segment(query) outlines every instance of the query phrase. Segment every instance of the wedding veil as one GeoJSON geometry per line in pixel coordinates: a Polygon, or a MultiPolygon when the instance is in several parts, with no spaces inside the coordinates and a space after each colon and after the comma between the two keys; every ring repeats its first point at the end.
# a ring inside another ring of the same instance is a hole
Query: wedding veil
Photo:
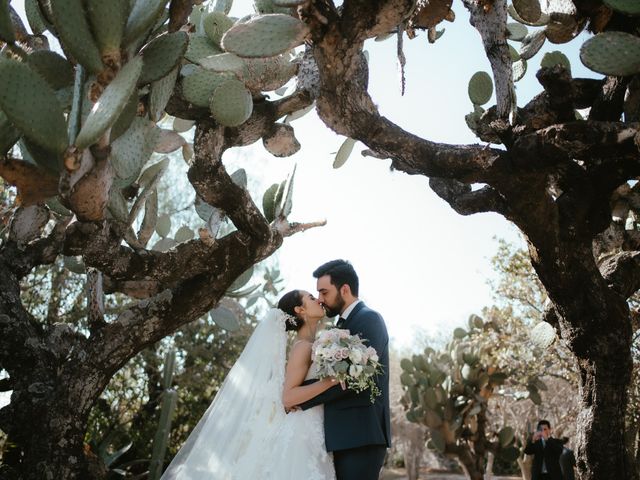
{"type": "Polygon", "coordinates": [[[221,480],[246,480],[251,477],[243,476],[247,468],[253,467],[268,455],[265,440],[267,434],[278,428],[286,415],[282,404],[287,336],[285,330],[285,313],[275,308],[270,310],[256,328],[240,356],[230,371],[213,401],[183,446],[174,458],[160,480],[208,480],[213,478],[221,480]]]}

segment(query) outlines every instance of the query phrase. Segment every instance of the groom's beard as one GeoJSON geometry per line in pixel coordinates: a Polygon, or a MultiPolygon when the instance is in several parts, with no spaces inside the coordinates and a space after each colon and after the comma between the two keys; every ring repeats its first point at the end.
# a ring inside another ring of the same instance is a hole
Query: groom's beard
{"type": "Polygon", "coordinates": [[[343,309],[345,305],[345,302],[339,292],[334,305],[324,304],[326,316],[330,317],[334,317],[340,314],[343,309]]]}

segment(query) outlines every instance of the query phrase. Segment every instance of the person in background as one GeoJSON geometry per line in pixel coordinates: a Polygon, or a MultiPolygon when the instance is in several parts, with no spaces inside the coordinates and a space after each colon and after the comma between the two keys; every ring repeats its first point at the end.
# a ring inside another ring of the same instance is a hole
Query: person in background
{"type": "Polygon", "coordinates": [[[563,442],[551,436],[551,425],[549,421],[545,420],[539,420],[536,431],[528,442],[523,453],[534,455],[531,473],[532,480],[564,480],[560,466],[560,457],[563,451],[563,442]]]}

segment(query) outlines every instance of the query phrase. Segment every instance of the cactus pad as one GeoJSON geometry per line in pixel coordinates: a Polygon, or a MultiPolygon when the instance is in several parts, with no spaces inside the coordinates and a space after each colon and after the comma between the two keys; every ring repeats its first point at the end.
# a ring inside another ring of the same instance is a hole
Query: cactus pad
{"type": "Polygon", "coordinates": [[[6,116],[1,110],[0,113],[0,156],[4,155],[8,151],[9,151],[18,140],[20,136],[19,132],[15,129],[6,116]]]}
{"type": "Polygon", "coordinates": [[[530,337],[534,344],[544,349],[550,346],[554,341],[556,337],[556,333],[554,327],[548,323],[543,321],[539,323],[534,327],[530,331],[530,337]]]}
{"type": "Polygon", "coordinates": [[[156,38],[145,47],[141,52],[144,63],[142,71],[138,80],[138,85],[143,85],[158,80],[168,74],[181,60],[187,49],[188,43],[188,36],[185,32],[179,31],[172,33],[165,34],[156,38]]]}
{"type": "Polygon", "coordinates": [[[93,107],[82,127],[76,139],[75,144],[78,148],[86,148],[94,143],[104,134],[107,129],[113,125],[129,100],[136,86],[136,83],[142,70],[143,62],[141,57],[137,56],[128,62],[120,71],[114,79],[107,87],[96,104],[93,107]]]}
{"type": "Polygon", "coordinates": [[[154,24],[156,23],[163,13],[168,0],[136,0],[132,8],[126,24],[124,36],[124,43],[128,44],[135,40],[151,29],[154,24]]]}
{"type": "Polygon", "coordinates": [[[162,117],[166,106],[173,93],[179,72],[179,67],[175,67],[171,72],[159,80],[151,84],[151,91],[149,105],[149,110],[150,118],[154,121],[159,121],[162,117]]]}
{"type": "Polygon", "coordinates": [[[540,64],[541,68],[550,68],[556,65],[561,65],[566,68],[568,72],[571,72],[571,65],[569,59],[562,52],[558,51],[554,51],[552,52],[547,52],[543,57],[540,64]]]}
{"type": "Polygon", "coordinates": [[[125,133],[112,143],[112,147],[110,161],[117,176],[116,183],[123,187],[131,184],[139,177],[143,167],[151,155],[159,134],[159,130],[155,124],[141,117],[135,117],[132,122],[130,127],[125,133]]]}
{"type": "Polygon", "coordinates": [[[287,55],[278,55],[278,56],[267,58],[246,58],[242,79],[249,90],[255,92],[275,90],[285,85],[296,73],[297,69],[297,65],[290,61],[287,55]]]}
{"type": "Polygon", "coordinates": [[[231,79],[232,75],[228,73],[221,73],[209,71],[202,68],[197,68],[195,72],[183,78],[182,83],[182,90],[184,98],[191,103],[197,106],[204,107],[208,107],[210,103],[210,99],[215,89],[223,83],[231,79]]]}
{"type": "Polygon", "coordinates": [[[89,26],[86,16],[82,0],[50,0],[50,4],[54,23],[59,39],[69,53],[90,72],[97,73],[101,71],[104,67],[101,59],[101,55],[89,26]]]}
{"type": "Polygon", "coordinates": [[[493,83],[490,75],[482,70],[474,74],[471,78],[468,85],[468,94],[470,99],[474,105],[483,105],[489,101],[493,93],[493,83]]]}
{"type": "Polygon", "coordinates": [[[636,0],[603,0],[604,4],[615,10],[628,15],[640,15],[640,3],[636,0]]]}
{"type": "Polygon", "coordinates": [[[308,26],[303,22],[291,16],[282,14],[268,14],[254,17],[243,23],[237,23],[226,32],[222,40],[222,45],[225,50],[242,57],[271,57],[285,52],[302,44],[310,31],[308,26]]]}
{"type": "Polygon", "coordinates": [[[26,15],[28,23],[34,35],[39,35],[48,29],[47,23],[45,21],[42,16],[38,2],[38,0],[25,0],[24,5],[26,15]]]}
{"type": "Polygon", "coordinates": [[[203,58],[222,53],[222,50],[212,43],[206,35],[190,35],[189,44],[185,54],[185,58],[192,62],[197,63],[203,58]]]}
{"type": "Polygon", "coordinates": [[[87,13],[97,43],[101,52],[103,59],[120,58],[120,48],[129,11],[129,0],[86,0],[87,13]]]}
{"type": "Polygon", "coordinates": [[[512,4],[513,8],[521,19],[527,22],[537,22],[540,18],[542,14],[542,10],[540,5],[539,0],[513,0],[512,4]]]}
{"type": "Polygon", "coordinates": [[[507,23],[507,39],[514,41],[521,41],[528,35],[528,30],[526,26],[520,23],[507,23]]]}
{"type": "Polygon", "coordinates": [[[72,66],[65,58],[54,52],[49,50],[36,50],[27,57],[27,63],[49,83],[53,89],[58,90],[73,85],[74,77],[74,71],[72,66]]]}
{"type": "Polygon", "coordinates": [[[339,149],[334,160],[333,164],[333,168],[336,169],[342,167],[346,162],[350,156],[357,141],[357,140],[351,138],[347,138],[342,144],[339,149]]]}
{"type": "Polygon", "coordinates": [[[208,70],[216,72],[232,72],[238,74],[245,70],[245,62],[239,57],[230,53],[224,53],[205,57],[199,60],[201,66],[208,70]]]}
{"type": "Polygon", "coordinates": [[[546,36],[543,30],[538,30],[529,34],[522,40],[521,47],[519,53],[522,60],[527,60],[533,57],[541,48],[545,44],[546,36]]]}
{"type": "Polygon", "coordinates": [[[521,17],[512,4],[510,4],[507,9],[508,12],[511,17],[518,22],[530,26],[543,26],[547,24],[550,20],[550,16],[546,13],[542,12],[538,19],[534,21],[528,21],[521,17]]]}
{"type": "Polygon", "coordinates": [[[301,5],[307,1],[308,0],[273,0],[273,4],[276,6],[283,7],[289,7],[287,8],[295,7],[301,5]]]}
{"type": "Polygon", "coordinates": [[[227,30],[233,26],[234,21],[225,14],[221,12],[214,11],[203,16],[202,23],[203,28],[207,36],[215,45],[219,46],[221,42],[222,37],[227,30]]]}
{"type": "Polygon", "coordinates": [[[214,90],[210,102],[210,109],[212,114],[216,121],[222,125],[229,127],[234,127],[243,123],[250,117],[253,110],[253,100],[250,92],[248,91],[243,83],[236,79],[232,79],[223,83],[214,90]]]}
{"type": "Polygon", "coordinates": [[[61,154],[66,148],[68,144],[65,116],[53,90],[42,77],[25,64],[17,61],[9,60],[0,62],[0,107],[11,122],[25,137],[41,147],[54,153],[61,154]]]}
{"type": "Polygon", "coordinates": [[[527,61],[521,58],[521,59],[517,61],[512,64],[513,80],[515,82],[517,82],[523,78],[526,73],[527,69],[527,61]]]}
{"type": "Polygon", "coordinates": [[[238,320],[234,313],[229,309],[223,306],[219,306],[209,312],[210,318],[221,328],[230,332],[236,331],[241,327],[238,320]]]}
{"type": "Polygon", "coordinates": [[[272,132],[268,135],[263,137],[263,145],[268,152],[277,157],[287,157],[292,155],[299,151],[301,147],[294,134],[294,130],[290,125],[280,124],[276,123],[272,132]]]}
{"type": "Polygon", "coordinates": [[[636,74],[640,72],[640,38],[628,33],[612,31],[601,33],[587,40],[582,46],[580,52],[580,59],[585,66],[594,71],[607,75],[624,76],[636,74]]]}
{"type": "Polygon", "coordinates": [[[9,5],[9,0],[0,0],[0,40],[9,43],[13,43],[15,40],[15,35],[13,27],[11,20],[9,5]]]}

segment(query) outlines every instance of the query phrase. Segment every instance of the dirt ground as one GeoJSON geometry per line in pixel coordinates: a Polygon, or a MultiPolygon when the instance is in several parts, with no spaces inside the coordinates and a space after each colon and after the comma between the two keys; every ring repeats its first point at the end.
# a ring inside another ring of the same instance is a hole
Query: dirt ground
{"type": "MultiPolygon", "coordinates": [[[[466,480],[465,475],[451,473],[437,472],[433,472],[426,470],[422,470],[420,476],[420,480],[466,480]]],[[[402,469],[385,469],[379,480],[407,480],[406,472],[402,469]]],[[[521,480],[521,477],[509,476],[493,476],[494,480],[521,480]]]]}

